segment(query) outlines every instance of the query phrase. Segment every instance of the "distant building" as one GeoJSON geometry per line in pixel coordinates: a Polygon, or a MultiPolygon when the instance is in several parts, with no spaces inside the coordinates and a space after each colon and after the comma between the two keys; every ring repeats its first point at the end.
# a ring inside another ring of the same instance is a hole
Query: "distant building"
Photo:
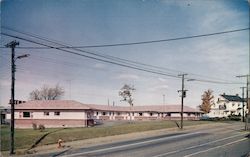
{"type": "MultiPolygon", "coordinates": [[[[224,93],[219,96],[215,102],[211,107],[211,110],[209,114],[207,115],[210,117],[227,117],[230,115],[235,115],[242,116],[243,114],[243,103],[241,102],[245,101],[238,95],[227,95],[224,93]]],[[[246,115],[247,107],[246,102],[245,104],[244,111],[246,115]]]]}
{"type": "MultiPolygon", "coordinates": [[[[15,106],[15,128],[31,128],[33,124],[41,124],[48,128],[51,127],[84,127],[89,125],[93,125],[94,119],[103,120],[176,120],[180,119],[180,105],[166,105],[144,106],[125,107],[119,106],[96,105],[92,104],[84,104],[76,101],[66,100],[50,100],[42,101],[29,101],[25,103],[19,104],[15,106]]],[[[185,106],[184,109],[184,120],[199,120],[199,119],[203,113],[201,111],[185,106]]],[[[10,119],[10,115],[8,115],[6,119],[10,119]]]]}
{"type": "Polygon", "coordinates": [[[6,124],[10,122],[7,120],[6,121],[7,115],[8,114],[10,113],[10,109],[6,107],[0,106],[0,124],[6,124]]]}

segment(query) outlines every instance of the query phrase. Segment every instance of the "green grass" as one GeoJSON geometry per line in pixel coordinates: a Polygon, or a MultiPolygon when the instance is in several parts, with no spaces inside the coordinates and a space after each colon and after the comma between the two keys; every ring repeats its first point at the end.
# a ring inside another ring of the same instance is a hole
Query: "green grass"
{"type": "MultiPolygon", "coordinates": [[[[176,124],[172,121],[144,121],[140,122],[118,124],[111,126],[102,127],[80,128],[75,128],[57,129],[53,128],[47,129],[41,133],[39,130],[27,129],[15,129],[15,149],[23,149],[23,148],[27,149],[31,147],[35,142],[45,134],[51,132],[51,133],[42,140],[38,145],[45,145],[52,144],[56,143],[59,138],[61,138],[65,141],[71,141],[101,137],[130,133],[134,132],[138,132],[150,130],[154,130],[168,128],[176,127],[176,124]]],[[[9,147],[9,126],[1,126],[1,151],[6,151],[9,147]]],[[[184,126],[212,123],[207,121],[184,121],[184,126]]]]}

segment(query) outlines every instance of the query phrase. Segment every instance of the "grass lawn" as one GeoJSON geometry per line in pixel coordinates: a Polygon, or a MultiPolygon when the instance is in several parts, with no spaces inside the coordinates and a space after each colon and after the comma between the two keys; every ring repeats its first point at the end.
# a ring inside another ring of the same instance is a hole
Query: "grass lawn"
{"type": "MultiPolygon", "coordinates": [[[[34,143],[46,133],[51,133],[45,137],[38,145],[44,145],[57,143],[57,139],[61,138],[65,141],[70,141],[86,139],[114,135],[124,134],[128,133],[145,131],[176,127],[176,124],[172,121],[139,121],[141,122],[125,123],[118,124],[111,126],[96,127],[86,128],[69,128],[63,129],[53,128],[45,129],[45,131],[41,132],[39,130],[27,129],[15,129],[15,149],[21,149],[25,148],[27,149],[31,147],[34,143]]],[[[10,136],[9,132],[10,130],[8,126],[1,126],[1,151],[5,151],[9,149],[9,140],[10,136]]],[[[212,123],[208,121],[184,121],[184,126],[212,123]]]]}

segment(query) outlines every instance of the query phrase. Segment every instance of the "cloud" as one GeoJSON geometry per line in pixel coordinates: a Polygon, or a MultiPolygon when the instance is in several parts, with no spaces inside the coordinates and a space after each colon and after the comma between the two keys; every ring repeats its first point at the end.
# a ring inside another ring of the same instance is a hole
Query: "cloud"
{"type": "Polygon", "coordinates": [[[147,90],[150,92],[155,92],[164,90],[168,89],[168,85],[164,84],[162,85],[157,85],[152,87],[147,90]]]}
{"type": "Polygon", "coordinates": [[[115,77],[116,79],[129,80],[138,80],[139,78],[139,76],[138,75],[130,74],[121,74],[115,77]]]}
{"type": "Polygon", "coordinates": [[[94,68],[99,69],[103,69],[107,66],[105,65],[100,63],[96,63],[94,66],[94,68]]]}
{"type": "Polygon", "coordinates": [[[167,80],[163,78],[159,77],[158,80],[161,82],[167,82],[167,80]]]}

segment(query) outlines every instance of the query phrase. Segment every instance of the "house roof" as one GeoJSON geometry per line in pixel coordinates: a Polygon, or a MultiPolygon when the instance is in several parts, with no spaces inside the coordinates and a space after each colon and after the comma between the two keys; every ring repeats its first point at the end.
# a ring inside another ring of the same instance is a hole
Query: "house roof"
{"type": "MultiPolygon", "coordinates": [[[[17,109],[35,110],[40,109],[59,109],[72,110],[76,110],[80,109],[82,110],[86,110],[93,109],[91,110],[109,111],[126,112],[130,111],[135,112],[162,112],[178,112],[182,111],[180,105],[160,105],[140,106],[135,106],[131,107],[127,106],[110,106],[104,105],[88,104],[84,104],[76,101],[70,100],[41,100],[36,100],[34,101],[28,101],[25,103],[19,104],[14,107],[17,109]]],[[[198,110],[190,107],[184,106],[184,112],[202,112],[198,110]]]]}
{"type": "Polygon", "coordinates": [[[237,95],[228,95],[222,94],[221,96],[225,98],[226,100],[230,101],[239,102],[243,102],[243,99],[237,95]]]}
{"type": "Polygon", "coordinates": [[[74,109],[90,109],[89,106],[76,101],[70,100],[36,100],[32,101],[28,101],[25,103],[15,105],[15,108],[18,109],[28,109],[32,110],[41,109],[69,109],[67,110],[74,109]]]}

